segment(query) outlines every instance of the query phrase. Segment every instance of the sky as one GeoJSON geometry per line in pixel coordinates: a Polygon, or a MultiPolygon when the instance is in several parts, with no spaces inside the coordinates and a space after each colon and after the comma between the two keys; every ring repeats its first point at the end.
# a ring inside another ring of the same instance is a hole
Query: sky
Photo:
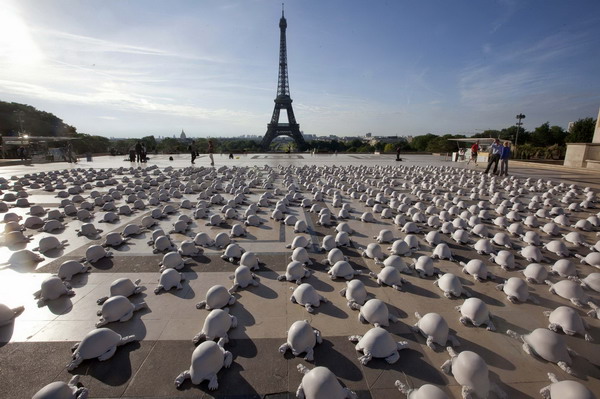
{"type": "MultiPolygon", "coordinates": [[[[487,129],[501,129],[515,124],[517,114],[525,113],[524,128],[530,130],[546,122],[566,128],[570,121],[597,116],[600,105],[600,1],[596,0],[421,0],[286,0],[285,7],[290,92],[297,121],[305,134],[359,136],[369,133],[379,136],[434,134],[475,134],[487,129]]],[[[184,130],[189,137],[264,135],[272,114],[277,86],[281,0],[1,0],[0,5],[0,100],[22,103],[53,113],[83,133],[113,137],[171,136],[184,130]]]]}

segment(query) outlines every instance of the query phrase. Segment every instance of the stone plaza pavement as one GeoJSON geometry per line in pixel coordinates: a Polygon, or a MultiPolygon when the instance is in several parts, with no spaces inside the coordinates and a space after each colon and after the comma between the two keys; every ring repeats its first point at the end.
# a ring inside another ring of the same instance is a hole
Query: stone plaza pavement
{"type": "MultiPolygon", "coordinates": [[[[401,292],[378,284],[365,273],[358,277],[375,297],[384,301],[399,321],[385,328],[399,341],[408,341],[408,349],[400,351],[400,361],[390,365],[383,359],[374,359],[362,366],[349,335],[364,334],[373,326],[361,323],[339,292],[346,284],[344,279],[330,280],[323,260],[327,253],[316,251],[324,235],[335,234],[334,226],[326,227],[317,224],[318,215],[298,206],[289,206],[289,212],[308,224],[309,249],[312,275],[305,280],[331,302],[321,304],[313,314],[289,300],[296,283],[276,280],[285,271],[292,250],[285,247],[295,238],[294,228],[268,218],[273,207],[257,213],[264,223],[258,227],[247,227],[248,235],[234,240],[246,250],[255,252],[263,264],[256,273],[260,285],[239,290],[229,312],[238,319],[238,326],[229,332],[230,342],[224,347],[233,354],[232,367],[218,371],[219,390],[209,391],[207,381],[195,386],[188,381],[178,390],[173,383],[176,376],[189,367],[194,345],[191,340],[201,329],[208,311],[194,307],[214,284],[229,286],[236,266],[219,258],[222,251],[209,247],[181,270],[185,278],[183,289],[154,294],[160,273],[158,265],[164,254],[154,254],[148,243],[149,231],[133,237],[128,243],[112,250],[114,257],[93,264],[91,273],[74,276],[72,283],[75,296],[59,298],[39,308],[33,295],[45,278],[56,272],[63,261],[81,259],[89,245],[101,243],[109,232],[120,232],[128,223],[138,223],[156,207],[151,206],[113,223],[98,223],[103,212],[98,208],[93,223],[104,232],[95,240],[77,235],[75,230],[84,223],[67,216],[65,229],[53,235],[68,242],[66,248],[45,253],[45,260],[33,267],[0,267],[0,302],[12,307],[23,305],[26,311],[12,324],[0,328],[0,398],[28,398],[51,381],[67,381],[76,373],[93,398],[172,398],[187,397],[258,398],[293,398],[302,377],[296,365],[329,367],[344,385],[356,392],[360,398],[404,398],[393,385],[396,379],[415,387],[430,383],[441,387],[450,397],[461,398],[461,388],[453,377],[443,373],[440,367],[449,357],[443,347],[431,350],[423,337],[409,329],[416,322],[415,311],[423,315],[433,311],[443,316],[461,343],[456,352],[470,350],[482,356],[489,367],[491,379],[512,398],[540,397],[539,390],[549,384],[547,373],[579,381],[598,395],[600,388],[600,320],[584,315],[589,308],[578,311],[590,325],[591,344],[579,336],[561,335],[578,354],[572,361],[578,377],[569,376],[556,365],[524,353],[521,343],[505,335],[507,328],[522,334],[549,325],[543,312],[572,303],[549,292],[546,284],[529,284],[529,291],[540,303],[512,304],[495,285],[508,277],[523,277],[517,270],[505,271],[466,245],[457,244],[447,235],[441,235],[458,260],[482,259],[499,280],[480,282],[463,273],[457,263],[446,260],[435,260],[435,267],[457,275],[466,289],[488,305],[497,331],[461,324],[456,308],[465,298],[448,299],[434,283],[435,279],[403,274],[408,283],[401,292]],[[98,320],[96,299],[108,294],[110,283],[121,277],[140,280],[146,290],[130,298],[135,304],[145,300],[149,308],[136,312],[131,320],[105,326],[124,335],[135,334],[138,341],[120,347],[108,361],[86,360],[71,373],[65,368],[71,357],[70,347],[91,331],[98,320]],[[286,340],[286,331],[294,321],[306,319],[323,334],[323,343],[316,346],[314,363],[277,350],[286,340]]],[[[284,154],[250,154],[231,160],[216,154],[215,167],[338,166],[430,166],[468,168],[483,171],[485,165],[472,166],[444,161],[438,157],[409,155],[397,163],[391,155],[344,154],[336,155],[284,154]]],[[[405,237],[391,219],[382,219],[375,213],[375,223],[361,223],[360,214],[372,208],[343,192],[343,201],[352,203],[352,219],[346,220],[356,233],[351,235],[353,246],[341,249],[355,269],[379,273],[381,266],[359,254],[383,228],[392,230],[396,239],[405,237]]],[[[521,178],[543,179],[600,190],[600,173],[512,162],[509,175],[521,178]]],[[[109,156],[96,158],[90,162],[0,166],[0,177],[8,179],[14,176],[74,168],[95,169],[140,166],[109,156]]],[[[187,235],[176,233],[170,234],[176,245],[202,231],[213,237],[220,232],[229,232],[236,219],[217,227],[205,225],[206,219],[196,219],[187,235]]],[[[29,202],[49,208],[57,208],[61,200],[52,192],[29,190],[29,202]]],[[[146,166],[189,168],[189,155],[179,155],[172,161],[162,155],[151,158],[146,166]]],[[[5,261],[15,249],[34,249],[41,238],[51,234],[28,229],[33,241],[16,247],[0,246],[0,261],[5,261]]],[[[193,210],[181,209],[176,213],[160,220],[158,226],[168,233],[180,214],[192,215],[193,210]]],[[[420,255],[431,255],[432,248],[419,233],[420,249],[404,260],[408,263],[420,255]]],[[[582,278],[596,270],[570,257],[582,278]]],[[[599,212],[597,208],[570,213],[573,221],[599,212]]],[[[560,257],[542,249],[547,269],[560,257]]],[[[256,202],[265,189],[255,188],[248,196],[249,203],[256,202]]],[[[198,194],[184,194],[182,199],[172,198],[169,203],[176,206],[184,197],[195,203],[198,194]]],[[[522,268],[530,263],[512,249],[517,264],[522,268]]],[[[581,232],[591,245],[599,239],[594,232],[581,232]]],[[[590,250],[568,244],[569,249],[584,256],[590,250]]],[[[198,157],[195,167],[208,167],[208,157],[198,157]]],[[[337,215],[338,209],[332,207],[330,195],[321,203],[337,215]]],[[[407,188],[395,188],[417,202],[418,198],[407,188]]],[[[503,230],[488,221],[484,222],[492,234],[503,230]]],[[[600,305],[600,296],[587,288],[585,292],[600,305]]],[[[26,217],[27,208],[12,208],[8,210],[26,217]]],[[[281,176],[273,183],[286,191],[281,176]]],[[[519,238],[511,238],[518,248],[524,244],[519,238]]],[[[210,213],[220,213],[221,206],[213,206],[210,213]]],[[[105,194],[111,187],[93,188],[105,194]]],[[[396,176],[405,183],[413,176],[396,176]]],[[[467,206],[478,203],[464,196],[467,206]]],[[[576,229],[560,227],[563,234],[576,229]]],[[[544,242],[551,241],[538,228],[544,242]]],[[[528,193],[522,203],[527,204],[532,195],[528,193]]],[[[246,204],[236,210],[242,216],[246,204]]],[[[422,223],[424,232],[434,230],[422,223]]],[[[381,244],[385,254],[389,244],[381,244]]],[[[307,190],[303,196],[313,198],[307,190]]],[[[233,196],[222,193],[226,200],[233,196]]]]}

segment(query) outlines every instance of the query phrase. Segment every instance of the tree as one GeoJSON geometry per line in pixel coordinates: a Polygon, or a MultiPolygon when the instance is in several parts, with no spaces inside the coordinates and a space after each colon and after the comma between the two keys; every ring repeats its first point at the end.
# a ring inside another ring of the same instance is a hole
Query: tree
{"type": "MultiPolygon", "coordinates": [[[[227,153],[231,153],[252,152],[260,150],[260,142],[255,140],[245,139],[230,139],[228,140],[221,140],[218,142],[214,143],[215,147],[215,151],[227,153]]],[[[207,141],[204,139],[200,139],[202,140],[207,141]]],[[[203,145],[205,143],[200,143],[203,145]]]]}
{"type": "Polygon", "coordinates": [[[397,144],[398,143],[386,143],[383,151],[386,153],[396,152],[397,144]]]}
{"type": "Polygon", "coordinates": [[[593,138],[595,126],[597,121],[591,117],[580,119],[573,124],[567,136],[565,141],[569,143],[591,143],[593,138]]]}
{"type": "Polygon", "coordinates": [[[51,113],[38,110],[32,106],[13,102],[11,103],[0,101],[0,133],[4,136],[16,136],[19,132],[23,131],[32,136],[52,136],[56,137],[73,136],[76,134],[76,128],[66,124],[62,120],[51,113]]]}
{"type": "Polygon", "coordinates": [[[449,141],[448,139],[455,138],[465,138],[465,135],[445,135],[443,136],[437,136],[429,142],[426,148],[427,152],[444,153],[453,152],[457,151],[457,143],[453,141],[449,141]]]}
{"type": "Polygon", "coordinates": [[[90,153],[94,154],[107,153],[109,152],[110,142],[108,138],[102,136],[98,136],[81,133],[76,134],[77,140],[72,140],[73,149],[76,153],[83,154],[90,153]]]}
{"type": "Polygon", "coordinates": [[[567,132],[561,127],[555,125],[550,127],[551,145],[555,145],[564,146],[567,135],[567,132]]]}
{"type": "Polygon", "coordinates": [[[157,148],[157,143],[155,138],[152,134],[151,136],[146,136],[141,139],[142,143],[144,144],[146,148],[146,152],[151,153],[149,152],[154,152],[157,148]]]}
{"type": "Polygon", "coordinates": [[[385,147],[385,143],[381,142],[379,142],[375,144],[374,148],[376,151],[383,152],[385,147]]]}
{"type": "Polygon", "coordinates": [[[311,146],[316,149],[320,152],[333,152],[337,151],[339,152],[348,150],[347,144],[337,141],[339,140],[314,140],[311,142],[311,146]]]}
{"type": "Polygon", "coordinates": [[[112,146],[111,153],[112,155],[112,153],[120,155],[129,154],[129,150],[135,145],[136,140],[132,139],[122,139],[120,140],[116,140],[112,142],[112,146]]]}
{"type": "Polygon", "coordinates": [[[176,153],[188,151],[186,147],[182,142],[177,139],[168,137],[161,140],[158,146],[158,150],[164,153],[176,153]]]}
{"type": "Polygon", "coordinates": [[[481,133],[476,134],[471,137],[475,138],[495,138],[499,137],[500,133],[500,131],[499,130],[495,130],[487,129],[489,130],[485,130],[481,133]]]}
{"type": "Polygon", "coordinates": [[[566,132],[559,126],[550,126],[548,121],[540,126],[534,129],[530,137],[530,143],[535,146],[544,147],[549,147],[555,145],[563,146],[565,142],[566,132]]]}
{"type": "Polygon", "coordinates": [[[384,147],[383,151],[387,153],[396,153],[398,147],[400,147],[400,150],[403,151],[410,149],[410,145],[409,145],[407,140],[403,137],[401,137],[397,139],[399,140],[392,143],[387,143],[384,147]]]}
{"type": "Polygon", "coordinates": [[[517,137],[517,131],[518,133],[518,143],[523,143],[528,142],[530,138],[530,133],[514,125],[507,128],[502,129],[497,137],[501,140],[509,140],[515,142],[517,137]]]}
{"type": "Polygon", "coordinates": [[[543,147],[554,144],[551,142],[551,138],[549,122],[546,122],[538,127],[531,133],[530,142],[533,146],[543,147]]]}
{"type": "Polygon", "coordinates": [[[410,144],[413,149],[418,152],[425,152],[427,149],[428,145],[430,141],[439,137],[433,134],[429,133],[429,134],[417,136],[413,138],[410,144]]]}

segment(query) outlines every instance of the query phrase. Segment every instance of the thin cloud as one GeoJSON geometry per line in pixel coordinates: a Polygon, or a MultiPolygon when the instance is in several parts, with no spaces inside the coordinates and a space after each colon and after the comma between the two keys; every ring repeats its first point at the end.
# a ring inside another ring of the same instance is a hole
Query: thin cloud
{"type": "Polygon", "coordinates": [[[216,63],[222,63],[227,62],[221,58],[213,57],[200,57],[196,55],[177,53],[156,48],[134,45],[95,38],[90,36],[80,35],[55,30],[36,28],[31,31],[41,34],[44,39],[60,39],[64,41],[69,42],[77,46],[78,51],[93,52],[119,53],[133,55],[142,55],[158,57],[169,57],[216,63]]]}
{"type": "Polygon", "coordinates": [[[476,107],[486,107],[502,105],[511,99],[518,97],[520,92],[526,87],[530,88],[535,81],[534,72],[528,69],[510,72],[503,72],[497,71],[491,66],[471,67],[463,73],[459,80],[459,84],[461,100],[464,104],[476,107]]]}
{"type": "Polygon", "coordinates": [[[566,31],[559,31],[540,40],[528,47],[524,47],[515,51],[507,51],[500,60],[505,61],[521,60],[525,59],[530,63],[540,63],[549,61],[555,59],[559,59],[573,55],[585,48],[589,39],[589,35],[583,32],[577,33],[573,33],[566,31]]]}
{"type": "Polygon", "coordinates": [[[489,62],[484,64],[479,61],[464,68],[458,75],[458,86],[461,103],[477,109],[489,109],[506,106],[517,101],[526,101],[526,97],[550,92],[566,82],[569,78],[563,61],[574,56],[581,50],[580,43],[586,39],[585,34],[570,34],[563,32],[558,32],[542,39],[531,45],[518,48],[505,48],[497,50],[492,56],[487,58],[489,62]]]}
{"type": "Polygon", "coordinates": [[[84,93],[71,93],[38,85],[4,80],[0,80],[0,91],[14,95],[27,96],[50,101],[92,105],[102,105],[122,111],[148,112],[179,116],[197,119],[216,119],[223,120],[253,118],[258,116],[249,112],[221,108],[217,109],[211,109],[190,105],[164,103],[158,99],[147,96],[143,96],[116,89],[102,88],[92,92],[84,93]]]}
{"type": "Polygon", "coordinates": [[[498,17],[491,23],[492,27],[490,33],[494,33],[503,27],[511,18],[515,13],[517,9],[517,3],[513,0],[501,0],[497,2],[503,7],[502,11],[498,17]]]}

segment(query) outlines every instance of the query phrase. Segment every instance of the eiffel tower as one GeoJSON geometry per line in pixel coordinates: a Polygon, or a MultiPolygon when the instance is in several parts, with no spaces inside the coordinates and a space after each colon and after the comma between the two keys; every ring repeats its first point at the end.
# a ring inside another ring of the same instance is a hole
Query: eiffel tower
{"type": "Polygon", "coordinates": [[[294,139],[299,150],[304,150],[307,146],[301,133],[299,125],[296,121],[292,106],[292,100],[290,96],[288,76],[286,41],[286,34],[287,22],[284,16],[283,5],[282,8],[282,16],[279,23],[280,31],[280,46],[279,67],[277,96],[274,101],[275,103],[273,114],[270,122],[267,126],[267,131],[261,143],[263,150],[268,151],[272,140],[279,136],[285,135],[294,139]],[[280,112],[283,109],[287,111],[288,123],[279,123],[280,112]]]}

